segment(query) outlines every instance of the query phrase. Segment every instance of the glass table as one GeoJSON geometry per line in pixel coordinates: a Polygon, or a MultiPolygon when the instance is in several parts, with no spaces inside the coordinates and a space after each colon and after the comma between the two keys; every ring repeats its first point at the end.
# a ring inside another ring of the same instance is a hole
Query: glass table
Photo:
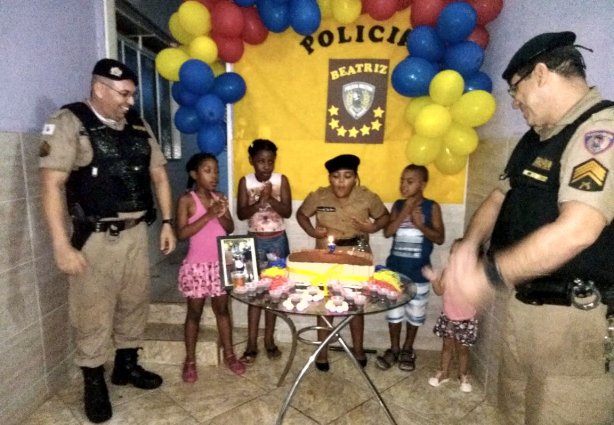
{"type": "MultiPolygon", "coordinates": [[[[297,295],[309,290],[310,286],[297,286],[278,300],[273,300],[268,291],[239,294],[233,291],[230,292],[231,297],[242,303],[263,308],[273,313],[285,322],[290,329],[292,338],[289,356],[278,382],[276,386],[281,386],[294,360],[298,341],[316,345],[316,348],[296,377],[286,397],[277,417],[276,425],[281,425],[291,401],[309,367],[315,363],[315,359],[322,350],[326,349],[329,343],[337,341],[352,363],[366,381],[369,387],[392,424],[396,424],[395,420],[374,384],[359,363],[347,343],[341,335],[341,331],[350,323],[354,316],[381,313],[406,304],[415,296],[416,288],[409,278],[401,275],[401,280],[403,284],[403,291],[395,298],[372,291],[362,291],[364,304],[356,304],[352,299],[351,294],[347,293],[345,299],[346,305],[341,304],[340,310],[347,306],[347,311],[333,312],[327,308],[331,304],[334,292],[328,287],[329,295],[318,301],[313,301],[298,307],[302,310],[297,310],[296,303],[289,302],[301,298],[297,295]],[[331,332],[323,341],[310,341],[300,336],[303,332],[322,329],[317,326],[310,326],[297,330],[292,318],[294,316],[312,316],[322,318],[326,325],[325,329],[331,332]],[[336,325],[332,323],[331,317],[337,317],[341,319],[336,325]]],[[[345,287],[340,293],[350,290],[345,287]]]]}

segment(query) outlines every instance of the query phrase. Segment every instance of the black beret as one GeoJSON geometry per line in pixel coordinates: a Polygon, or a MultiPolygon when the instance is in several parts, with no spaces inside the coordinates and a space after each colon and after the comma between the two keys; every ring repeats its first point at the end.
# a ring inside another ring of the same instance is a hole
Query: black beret
{"type": "Polygon", "coordinates": [[[360,164],[360,160],[357,156],[350,154],[343,154],[326,161],[325,166],[329,173],[332,173],[338,170],[343,169],[352,170],[357,173],[358,165],[360,164]]]}
{"type": "Polygon", "coordinates": [[[544,33],[537,36],[526,42],[514,55],[502,75],[503,79],[509,82],[513,75],[523,66],[542,54],[560,47],[573,45],[576,38],[575,33],[568,31],[563,32],[551,33],[544,33]]]}
{"type": "Polygon", "coordinates": [[[92,74],[102,76],[116,81],[127,80],[133,81],[135,85],[138,85],[138,77],[133,71],[124,64],[116,60],[106,58],[98,61],[93,68],[92,74]]]}

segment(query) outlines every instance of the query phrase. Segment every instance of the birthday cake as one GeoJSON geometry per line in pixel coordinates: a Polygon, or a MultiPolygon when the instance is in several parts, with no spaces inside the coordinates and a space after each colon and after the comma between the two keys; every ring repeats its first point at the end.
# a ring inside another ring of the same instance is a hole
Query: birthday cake
{"type": "Polygon", "coordinates": [[[337,281],[342,284],[348,286],[360,286],[364,282],[368,281],[374,272],[374,267],[373,258],[371,254],[361,252],[351,253],[342,251],[330,253],[326,250],[305,250],[292,253],[288,257],[286,263],[288,274],[288,280],[300,284],[307,284],[322,285],[327,284],[332,281],[337,281]]]}

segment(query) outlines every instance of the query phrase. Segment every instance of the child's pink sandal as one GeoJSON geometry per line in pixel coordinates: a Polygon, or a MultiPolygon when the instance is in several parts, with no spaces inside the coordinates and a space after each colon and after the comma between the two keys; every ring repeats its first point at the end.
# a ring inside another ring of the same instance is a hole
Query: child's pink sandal
{"type": "Polygon", "coordinates": [[[234,354],[231,355],[226,357],[225,356],[224,361],[225,365],[235,374],[240,376],[244,374],[246,369],[244,364],[240,361],[238,360],[234,354]]]}
{"type": "Polygon", "coordinates": [[[182,377],[183,381],[187,383],[193,383],[197,381],[198,377],[196,366],[196,362],[194,361],[185,361],[183,366],[182,377]]]}

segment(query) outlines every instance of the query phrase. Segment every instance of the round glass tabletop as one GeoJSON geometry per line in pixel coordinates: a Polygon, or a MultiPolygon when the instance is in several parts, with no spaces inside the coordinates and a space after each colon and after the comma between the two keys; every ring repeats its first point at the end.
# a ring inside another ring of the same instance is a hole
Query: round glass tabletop
{"type": "Polygon", "coordinates": [[[323,316],[340,316],[373,314],[389,310],[405,304],[415,297],[416,291],[415,284],[404,275],[400,275],[401,281],[401,292],[391,291],[377,291],[367,287],[362,289],[340,285],[333,287],[324,288],[311,285],[301,286],[297,285],[284,292],[278,297],[275,291],[270,291],[261,287],[251,288],[248,292],[244,289],[240,291],[232,290],[228,293],[235,299],[243,303],[271,310],[276,312],[289,314],[323,316]]]}

